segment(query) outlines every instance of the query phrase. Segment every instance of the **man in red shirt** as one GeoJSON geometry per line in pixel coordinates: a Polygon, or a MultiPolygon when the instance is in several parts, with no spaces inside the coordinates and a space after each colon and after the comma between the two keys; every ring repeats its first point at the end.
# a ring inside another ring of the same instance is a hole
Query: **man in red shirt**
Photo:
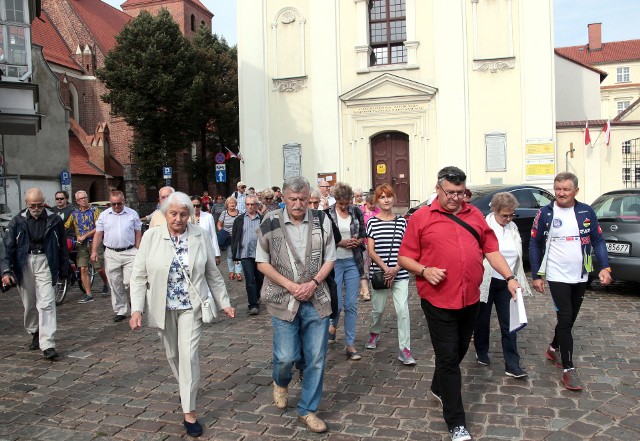
{"type": "Polygon", "coordinates": [[[497,238],[480,211],[475,207],[465,202],[466,174],[457,167],[448,166],[439,171],[436,189],[437,197],[430,206],[423,207],[412,215],[399,252],[399,265],[417,275],[416,281],[423,311],[427,320],[436,359],[431,392],[443,405],[443,415],[453,441],[471,440],[466,428],[465,413],[461,395],[461,373],[459,365],[468,350],[479,308],[479,289],[483,276],[483,258],[487,258],[492,267],[507,280],[509,289],[514,297],[519,284],[500,252],[497,238]],[[464,222],[466,226],[459,224],[453,217],[464,222]]]}

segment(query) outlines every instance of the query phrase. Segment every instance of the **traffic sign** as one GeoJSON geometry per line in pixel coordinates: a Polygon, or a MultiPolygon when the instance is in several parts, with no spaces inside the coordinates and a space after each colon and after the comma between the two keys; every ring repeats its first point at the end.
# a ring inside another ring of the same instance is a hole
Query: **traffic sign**
{"type": "Polygon", "coordinates": [[[70,175],[69,171],[65,170],[63,170],[60,175],[61,186],[62,185],[70,185],[71,182],[70,175]]]}
{"type": "Polygon", "coordinates": [[[218,152],[215,156],[214,158],[216,163],[220,164],[224,163],[226,158],[223,152],[218,152]]]}
{"type": "Polygon", "coordinates": [[[170,167],[163,167],[163,179],[170,179],[172,176],[172,168],[170,167]]]}
{"type": "Polygon", "coordinates": [[[226,171],[226,164],[216,164],[215,167],[216,172],[221,171],[226,171]]]}
{"type": "Polygon", "coordinates": [[[226,182],[226,171],[225,171],[219,170],[221,171],[216,171],[215,175],[217,184],[218,183],[221,183],[226,182]]]}

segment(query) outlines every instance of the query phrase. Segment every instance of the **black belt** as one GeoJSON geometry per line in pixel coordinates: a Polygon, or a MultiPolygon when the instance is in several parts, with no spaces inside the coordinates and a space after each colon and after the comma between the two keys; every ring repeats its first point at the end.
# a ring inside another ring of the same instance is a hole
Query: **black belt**
{"type": "Polygon", "coordinates": [[[31,250],[31,248],[28,252],[28,254],[32,254],[36,255],[43,254],[46,252],[43,250],[35,249],[31,250]]]}
{"type": "Polygon", "coordinates": [[[116,252],[120,252],[125,251],[131,249],[135,247],[135,245],[132,245],[125,248],[113,248],[106,246],[105,247],[111,250],[116,252]]]}

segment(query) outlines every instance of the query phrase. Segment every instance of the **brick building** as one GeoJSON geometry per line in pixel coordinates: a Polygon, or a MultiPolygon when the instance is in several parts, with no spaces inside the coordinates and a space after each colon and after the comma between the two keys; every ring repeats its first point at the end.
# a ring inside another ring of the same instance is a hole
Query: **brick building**
{"type": "MultiPolygon", "coordinates": [[[[131,170],[132,157],[130,147],[134,132],[123,119],[112,115],[110,106],[99,98],[108,91],[95,76],[95,70],[103,66],[106,54],[116,46],[116,36],[129,21],[143,10],[156,14],[162,7],[167,8],[184,34],[191,37],[202,22],[210,28],[213,15],[199,0],[129,0],[122,5],[125,13],[99,0],[42,0],[42,19],[34,21],[32,30],[34,43],[43,46],[45,58],[53,72],[59,77],[61,96],[70,113],[69,143],[72,190],[87,190],[91,200],[104,200],[108,198],[109,189],[113,187],[126,191],[125,170],[131,170]]],[[[130,187],[128,197],[131,202],[138,198],[154,201],[158,195],[156,189],[130,187]]],[[[191,190],[187,174],[177,169],[175,187],[187,191],[191,190]]],[[[178,155],[178,169],[182,167],[189,153],[178,155]]]]}

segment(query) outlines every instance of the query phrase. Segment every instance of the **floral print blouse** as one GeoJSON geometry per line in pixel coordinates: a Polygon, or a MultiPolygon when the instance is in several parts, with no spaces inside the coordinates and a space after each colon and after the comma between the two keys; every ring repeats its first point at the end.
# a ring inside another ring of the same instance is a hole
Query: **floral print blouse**
{"type": "Polygon", "coordinates": [[[188,233],[187,231],[178,237],[171,237],[172,246],[175,248],[177,258],[175,254],[169,270],[167,285],[167,299],[166,310],[183,310],[192,308],[188,291],[189,283],[184,274],[182,267],[188,272],[189,268],[188,253],[188,233]]]}

